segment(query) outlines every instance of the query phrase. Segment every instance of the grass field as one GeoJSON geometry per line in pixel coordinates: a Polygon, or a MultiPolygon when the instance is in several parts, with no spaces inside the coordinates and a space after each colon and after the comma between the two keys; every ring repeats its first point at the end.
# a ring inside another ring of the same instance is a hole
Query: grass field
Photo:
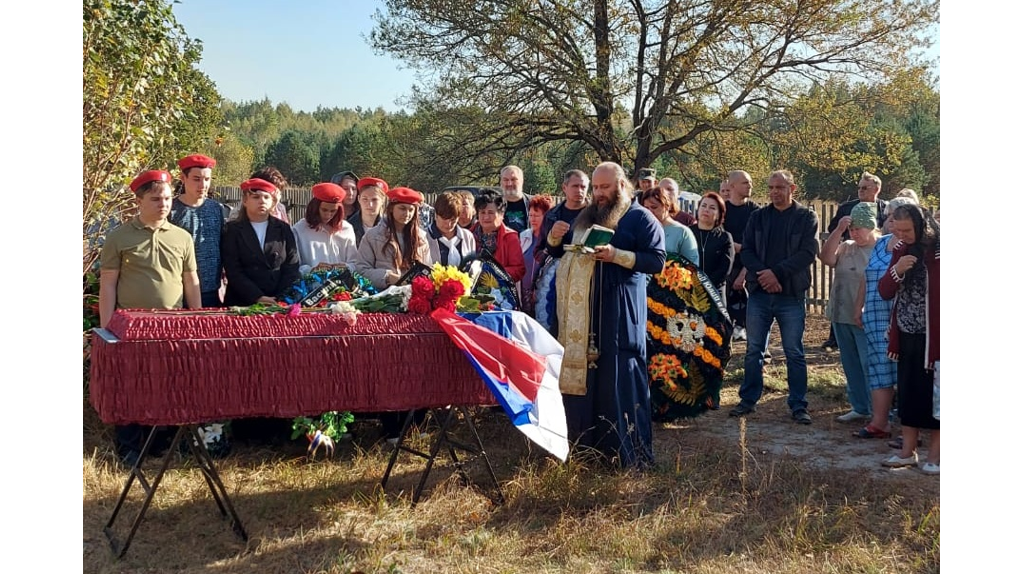
{"type": "MultiPolygon", "coordinates": [[[[503,489],[505,504],[495,504],[492,491],[458,481],[446,459],[433,471],[422,502],[413,508],[409,500],[424,462],[403,454],[385,493],[378,486],[388,460],[373,421],[357,421],[354,440],[343,443],[332,461],[305,462],[303,441],[277,448],[239,445],[217,467],[251,539],[246,543],[236,538],[218,512],[200,472],[187,460],[176,461],[168,472],[125,559],[114,560],[102,531],[127,477],[114,462],[109,430],[86,402],[83,447],[83,571],[92,573],[195,572],[251,573],[462,572],[466,573],[573,572],[840,573],[939,572],[939,479],[908,469],[893,472],[878,465],[890,452],[884,441],[862,441],[849,436],[856,426],[833,422],[846,406],[838,355],[817,352],[828,326],[817,316],[810,316],[808,336],[812,426],[793,425],[785,405],[785,371],[776,336],[772,347],[776,362],[766,368],[767,391],[757,413],[741,421],[725,414],[737,401],[743,345],[735,346],[721,409],[696,419],[655,427],[656,470],[645,473],[615,471],[577,459],[563,465],[528,444],[501,414],[483,409],[474,415],[503,489]]],[[[124,535],[141,502],[141,490],[132,492],[117,528],[124,535]]],[[[475,484],[487,484],[479,459],[468,466],[475,484]]],[[[155,473],[159,461],[149,458],[145,469],[155,473]]]]}

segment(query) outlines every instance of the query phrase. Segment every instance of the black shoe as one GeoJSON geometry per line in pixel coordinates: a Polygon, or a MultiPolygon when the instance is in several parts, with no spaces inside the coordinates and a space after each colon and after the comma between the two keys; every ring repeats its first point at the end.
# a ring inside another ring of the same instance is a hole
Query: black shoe
{"type": "Polygon", "coordinates": [[[751,413],[756,412],[756,405],[746,405],[741,403],[729,411],[729,417],[737,417],[744,416],[751,413]]]}
{"type": "Polygon", "coordinates": [[[792,416],[793,420],[800,424],[806,425],[810,425],[812,421],[810,416],[805,409],[799,409],[792,412],[792,416]]]}
{"type": "Polygon", "coordinates": [[[824,350],[835,350],[839,348],[837,342],[834,338],[830,338],[824,342],[820,347],[824,350]]]}

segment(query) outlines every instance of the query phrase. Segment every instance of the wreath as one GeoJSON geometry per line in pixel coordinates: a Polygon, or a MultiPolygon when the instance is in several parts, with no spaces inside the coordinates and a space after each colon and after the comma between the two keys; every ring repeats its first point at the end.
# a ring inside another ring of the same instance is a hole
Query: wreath
{"type": "Polygon", "coordinates": [[[648,285],[648,313],[647,332],[648,370],[654,421],[695,417],[718,404],[725,368],[731,355],[730,345],[733,326],[717,290],[704,273],[688,260],[675,254],[669,254],[663,271],[653,276],[648,285]]]}
{"type": "Polygon", "coordinates": [[[480,271],[472,291],[472,296],[479,296],[493,300],[493,307],[504,310],[521,310],[521,305],[519,299],[515,281],[486,248],[475,260],[480,262],[480,271]]]}
{"type": "Polygon", "coordinates": [[[291,285],[278,300],[288,305],[297,304],[303,308],[325,307],[331,303],[341,301],[348,301],[370,295],[376,294],[376,290],[368,279],[344,267],[318,267],[302,276],[291,285]]]}

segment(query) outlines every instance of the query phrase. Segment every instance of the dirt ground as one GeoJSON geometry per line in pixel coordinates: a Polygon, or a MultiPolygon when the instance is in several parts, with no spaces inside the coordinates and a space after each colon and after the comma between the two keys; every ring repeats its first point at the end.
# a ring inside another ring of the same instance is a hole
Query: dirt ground
{"type": "MultiPolygon", "coordinates": [[[[834,420],[849,410],[845,394],[845,382],[837,351],[821,349],[821,344],[827,339],[829,324],[823,315],[809,314],[804,342],[810,380],[830,379],[834,383],[824,390],[812,388],[808,398],[812,425],[800,425],[791,420],[786,400],[785,373],[785,359],[776,325],[769,339],[769,350],[774,360],[766,368],[766,389],[755,413],[745,416],[745,447],[753,454],[788,455],[802,460],[803,464],[822,469],[859,470],[879,476],[894,476],[911,473],[924,478],[915,468],[891,469],[881,466],[881,462],[897,451],[887,446],[888,440],[856,438],[850,435],[864,425],[866,421],[845,423],[834,420]],[[776,376],[780,381],[769,386],[768,379],[776,376]]],[[[739,402],[738,389],[742,374],[742,365],[746,342],[733,342],[732,355],[727,370],[730,375],[722,392],[721,409],[695,419],[663,425],[665,429],[681,429],[707,440],[739,444],[741,429],[740,419],[728,416],[728,411],[739,402]]],[[[927,454],[927,439],[923,447],[917,450],[922,461],[927,454]]],[[[893,439],[899,435],[899,426],[897,422],[893,426],[893,439]]]]}

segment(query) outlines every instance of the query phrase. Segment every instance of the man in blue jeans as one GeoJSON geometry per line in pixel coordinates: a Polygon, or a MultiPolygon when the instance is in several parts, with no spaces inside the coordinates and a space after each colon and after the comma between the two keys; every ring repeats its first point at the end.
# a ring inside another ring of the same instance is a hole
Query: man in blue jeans
{"type": "Polygon", "coordinates": [[[806,293],[811,281],[811,266],[819,250],[817,237],[818,221],[814,212],[796,202],[793,197],[797,188],[792,173],[786,170],[772,172],[768,181],[771,204],[753,213],[744,232],[740,257],[746,271],[747,307],[746,313],[747,349],[744,361],[744,379],[740,388],[740,403],[729,412],[730,416],[743,416],[755,411],[757,403],[763,392],[763,365],[772,321],[778,322],[786,359],[789,392],[788,405],[796,423],[811,424],[806,398],[807,372],[802,338],[805,326],[805,307],[806,293]]]}

